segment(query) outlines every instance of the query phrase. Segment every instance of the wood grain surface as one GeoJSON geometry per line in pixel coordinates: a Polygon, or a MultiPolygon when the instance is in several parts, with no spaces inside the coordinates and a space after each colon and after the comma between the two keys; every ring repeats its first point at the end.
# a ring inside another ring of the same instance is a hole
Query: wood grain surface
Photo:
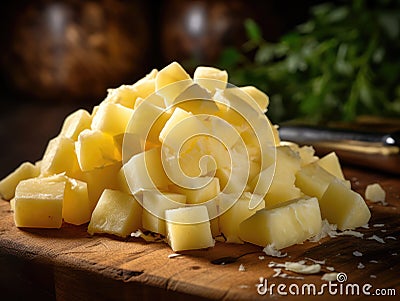
{"type": "MultiPolygon", "coordinates": [[[[363,239],[352,236],[341,236],[334,238],[325,238],[319,242],[313,243],[308,241],[303,244],[290,247],[284,250],[289,255],[284,258],[270,257],[260,253],[246,255],[234,263],[222,266],[212,265],[210,261],[219,257],[240,255],[248,252],[261,251],[260,247],[248,244],[240,245],[217,243],[215,247],[205,250],[183,252],[181,256],[168,258],[172,251],[165,243],[147,243],[138,237],[122,240],[109,236],[90,236],[86,231],[86,225],[78,227],[66,224],[59,230],[37,229],[19,229],[14,226],[13,217],[8,202],[0,200],[0,280],[2,300],[23,300],[29,298],[47,300],[202,300],[210,299],[229,300],[260,300],[283,299],[275,290],[274,294],[258,295],[256,286],[261,276],[268,280],[268,284],[292,286],[306,284],[314,284],[318,289],[325,281],[320,279],[325,272],[329,272],[327,267],[334,267],[335,271],[346,273],[348,280],[343,284],[371,284],[370,294],[378,293],[377,289],[393,288],[400,295],[400,178],[346,167],[345,176],[352,182],[353,189],[364,195],[366,185],[379,182],[387,193],[387,206],[369,203],[372,214],[368,229],[362,228],[356,229],[364,234],[363,239]],[[305,279],[297,279],[274,277],[275,271],[267,265],[272,261],[281,263],[308,259],[325,260],[321,273],[314,275],[300,275],[292,272],[284,271],[289,276],[303,276],[305,279]],[[374,234],[383,239],[385,244],[369,238],[374,234]],[[354,256],[353,251],[359,251],[363,256],[354,256]],[[241,264],[245,267],[245,271],[238,271],[241,264]],[[260,259],[259,255],[264,255],[264,259],[260,259]]],[[[335,295],[325,290],[324,296],[313,296],[313,299],[343,299],[339,292],[335,295]]],[[[345,299],[364,300],[365,296],[360,291],[360,295],[347,295],[345,299]]],[[[305,296],[293,295],[286,290],[289,294],[285,298],[302,300],[305,296]]],[[[368,300],[382,299],[376,296],[369,296],[368,300]]]]}

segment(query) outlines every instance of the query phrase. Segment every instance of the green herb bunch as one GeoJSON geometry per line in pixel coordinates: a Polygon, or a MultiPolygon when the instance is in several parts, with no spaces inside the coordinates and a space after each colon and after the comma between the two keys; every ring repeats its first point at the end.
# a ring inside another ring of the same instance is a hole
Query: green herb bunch
{"type": "Polygon", "coordinates": [[[379,0],[373,1],[356,0],[343,2],[341,5],[329,3],[320,4],[311,8],[309,20],[287,33],[276,44],[263,39],[261,28],[252,20],[246,20],[245,24],[248,40],[241,49],[225,48],[218,67],[227,69],[230,75],[230,81],[236,85],[254,85],[266,92],[270,97],[271,104],[268,114],[272,121],[277,122],[294,119],[299,119],[317,123],[333,120],[351,120],[361,115],[400,117],[400,0],[379,0]]]}

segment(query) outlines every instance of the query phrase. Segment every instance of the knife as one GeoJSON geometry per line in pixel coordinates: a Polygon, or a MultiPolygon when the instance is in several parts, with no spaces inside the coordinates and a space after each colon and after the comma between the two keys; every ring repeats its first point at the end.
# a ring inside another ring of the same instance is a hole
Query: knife
{"type": "Polygon", "coordinates": [[[279,127],[279,133],[281,140],[293,142],[302,145],[312,145],[320,157],[333,151],[338,155],[340,160],[347,164],[360,166],[378,170],[398,175],[400,175],[400,130],[389,132],[376,132],[325,127],[321,127],[304,125],[283,125],[279,127]]]}

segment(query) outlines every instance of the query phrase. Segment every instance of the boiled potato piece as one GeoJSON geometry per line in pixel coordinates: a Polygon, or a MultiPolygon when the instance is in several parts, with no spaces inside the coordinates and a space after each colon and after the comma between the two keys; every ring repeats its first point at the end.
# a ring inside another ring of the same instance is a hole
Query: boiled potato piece
{"type": "Polygon", "coordinates": [[[158,71],[154,68],[149,74],[132,85],[122,85],[115,89],[108,89],[108,94],[105,100],[105,102],[120,104],[128,108],[134,108],[138,99],[145,99],[149,96],[155,92],[155,77],[158,71]]]}
{"type": "Polygon", "coordinates": [[[190,77],[180,64],[173,62],[158,72],[156,76],[155,81],[156,93],[164,97],[166,107],[170,106],[178,95],[193,83],[190,77]]]}
{"type": "Polygon", "coordinates": [[[0,182],[0,195],[3,199],[7,200],[11,200],[15,194],[15,190],[17,186],[20,181],[32,178],[39,176],[40,172],[40,168],[37,166],[29,162],[24,162],[15,170],[3,179],[0,182]]]}
{"type": "Polygon", "coordinates": [[[186,188],[175,185],[172,185],[168,188],[172,191],[185,195],[187,199],[186,200],[188,204],[198,204],[206,202],[214,198],[219,194],[220,190],[219,179],[215,177],[210,180],[206,186],[196,189],[192,188],[186,188]]]}
{"type": "Polygon", "coordinates": [[[80,168],[83,171],[89,171],[97,168],[101,168],[105,166],[113,164],[116,162],[121,161],[121,155],[115,145],[113,137],[107,134],[100,131],[94,130],[84,130],[79,134],[77,142],[75,142],[75,148],[80,168]]]}
{"type": "Polygon", "coordinates": [[[91,124],[92,118],[90,114],[85,110],[83,108],[72,113],[68,116],[66,118],[64,122],[59,136],[61,136],[72,139],[72,140],[76,141],[80,132],[81,132],[86,129],[89,129],[91,124]]]}
{"type": "Polygon", "coordinates": [[[83,173],[81,180],[87,183],[87,186],[91,212],[93,211],[101,195],[105,189],[110,189],[117,190],[122,186],[121,179],[118,175],[120,170],[122,166],[121,162],[116,162],[101,168],[97,168],[83,173]]]}
{"type": "Polygon", "coordinates": [[[133,114],[133,110],[118,104],[108,103],[102,103],[99,107],[96,113],[93,118],[91,125],[91,129],[99,131],[106,133],[110,135],[117,135],[125,132],[127,126],[131,119],[133,114]]]}
{"type": "Polygon", "coordinates": [[[371,214],[362,196],[344,185],[340,180],[333,180],[328,186],[322,197],[319,200],[322,218],[326,218],[331,224],[336,224],[339,230],[353,229],[366,224],[370,218],[371,214]]]}
{"type": "Polygon", "coordinates": [[[89,222],[92,212],[91,203],[89,199],[88,191],[87,187],[87,183],[74,179],[66,177],[66,186],[64,194],[63,203],[62,215],[65,222],[76,225],[80,225],[89,222]]]}
{"type": "Polygon", "coordinates": [[[163,165],[161,161],[161,151],[159,147],[148,150],[133,156],[128,162],[123,165],[124,174],[125,174],[126,181],[130,189],[133,194],[140,190],[144,189],[167,188],[171,183],[168,178],[164,171],[163,165]]]}
{"type": "Polygon", "coordinates": [[[160,134],[166,123],[170,118],[172,113],[170,110],[166,110],[161,107],[154,104],[149,101],[144,101],[136,110],[129,125],[126,132],[133,135],[137,135],[138,139],[143,141],[150,142],[154,145],[160,145],[159,138],[160,134]]]}
{"type": "Polygon", "coordinates": [[[165,210],[171,209],[175,209],[183,206],[186,202],[186,196],[181,194],[171,193],[162,193],[156,190],[144,190],[142,193],[143,203],[142,224],[143,228],[166,236],[165,210]]]}
{"type": "Polygon", "coordinates": [[[14,219],[16,227],[54,228],[60,228],[62,225],[62,218],[63,202],[66,185],[66,181],[61,179],[58,177],[52,177],[48,178],[34,178],[21,181],[16,188],[14,210],[14,219]]]}
{"type": "Polygon", "coordinates": [[[95,233],[107,233],[122,237],[126,237],[141,227],[141,223],[142,207],[133,196],[119,191],[106,189],[102,194],[97,205],[93,212],[88,228],[88,232],[92,235],[95,233]]]}
{"type": "Polygon", "coordinates": [[[40,173],[43,176],[48,176],[65,172],[68,176],[75,177],[79,176],[80,170],[78,163],[77,158],[75,151],[75,143],[72,139],[61,136],[51,139],[48,144],[41,162],[40,167],[41,170],[40,173]]]}
{"type": "Polygon", "coordinates": [[[295,175],[298,170],[300,170],[300,158],[298,154],[286,146],[281,146],[276,148],[276,164],[275,171],[270,188],[265,196],[266,207],[269,208],[283,202],[297,198],[301,197],[302,194],[299,188],[295,187],[295,182],[296,178],[295,175]]]}
{"type": "Polygon", "coordinates": [[[208,211],[206,206],[193,206],[195,207],[190,207],[167,210],[165,212],[167,227],[167,236],[168,242],[174,252],[186,250],[201,249],[211,247],[213,247],[215,243],[211,232],[208,211]]]}
{"type": "Polygon", "coordinates": [[[384,205],[385,203],[386,193],[384,189],[382,188],[380,184],[376,183],[375,183],[367,186],[365,190],[365,198],[370,201],[373,202],[382,202],[384,205]]]}
{"type": "Polygon", "coordinates": [[[222,70],[212,67],[201,66],[196,68],[193,76],[194,82],[207,89],[209,92],[214,93],[216,89],[225,89],[228,79],[228,73],[224,70],[222,70]]]}
{"type": "Polygon", "coordinates": [[[301,168],[296,174],[296,179],[295,183],[298,188],[305,194],[309,196],[314,196],[320,199],[331,182],[337,179],[341,181],[345,185],[350,189],[350,183],[337,178],[332,174],[327,171],[323,168],[316,162],[315,162],[301,168]]]}
{"type": "Polygon", "coordinates": [[[261,202],[257,207],[253,209],[249,209],[249,205],[251,194],[249,193],[244,193],[236,202],[232,203],[235,199],[235,196],[229,195],[222,195],[219,199],[219,204],[221,212],[225,212],[219,217],[219,224],[220,230],[223,234],[226,239],[226,242],[231,243],[243,243],[243,241],[239,236],[239,224],[250,217],[254,214],[259,210],[265,208],[265,203],[261,202]]]}
{"type": "Polygon", "coordinates": [[[346,180],[345,179],[342,169],[340,165],[339,159],[334,151],[317,160],[317,164],[332,174],[336,177],[342,180],[346,180]]]}
{"type": "Polygon", "coordinates": [[[294,200],[279,204],[275,207],[270,209],[263,209],[258,211],[239,225],[239,237],[243,240],[264,247],[271,244],[277,249],[281,249],[292,245],[300,243],[318,234],[321,230],[322,223],[320,210],[317,198],[301,198],[303,199],[294,200]]]}
{"type": "Polygon", "coordinates": [[[269,98],[265,93],[253,86],[247,86],[239,88],[246,93],[254,100],[258,107],[261,111],[266,112],[269,104],[269,98]]]}

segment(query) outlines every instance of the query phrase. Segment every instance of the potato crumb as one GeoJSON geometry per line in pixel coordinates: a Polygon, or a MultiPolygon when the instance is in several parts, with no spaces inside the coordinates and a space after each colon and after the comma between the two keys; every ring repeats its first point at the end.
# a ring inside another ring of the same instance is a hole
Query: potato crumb
{"type": "Polygon", "coordinates": [[[387,204],[385,200],[386,196],[386,193],[380,185],[381,184],[375,183],[367,186],[365,192],[365,198],[370,201],[376,203],[376,202],[380,202],[384,205],[388,205],[387,204]]]}
{"type": "Polygon", "coordinates": [[[325,273],[321,278],[322,280],[327,281],[336,281],[337,279],[338,272],[337,274],[337,272],[334,272],[330,273],[325,273]]]}
{"type": "Polygon", "coordinates": [[[362,253],[358,251],[354,251],[353,254],[354,256],[359,257],[363,256],[363,253],[362,253]]]}
{"type": "Polygon", "coordinates": [[[247,271],[246,270],[243,264],[240,264],[239,268],[237,269],[241,272],[247,271]]]}
{"type": "Polygon", "coordinates": [[[275,248],[274,244],[268,244],[263,250],[263,252],[267,255],[275,257],[286,257],[287,255],[287,253],[282,254],[280,251],[275,248]]]}

